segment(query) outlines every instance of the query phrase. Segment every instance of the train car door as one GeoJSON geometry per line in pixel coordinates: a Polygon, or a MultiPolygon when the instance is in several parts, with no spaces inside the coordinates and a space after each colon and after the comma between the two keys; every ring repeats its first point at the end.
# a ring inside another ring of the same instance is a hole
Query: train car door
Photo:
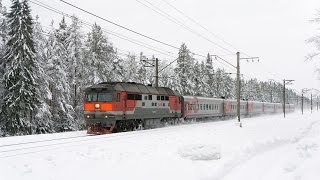
{"type": "Polygon", "coordinates": [[[185,113],[184,106],[184,100],[183,96],[180,96],[179,98],[179,102],[181,106],[181,114],[184,118],[184,111],[185,113]]]}

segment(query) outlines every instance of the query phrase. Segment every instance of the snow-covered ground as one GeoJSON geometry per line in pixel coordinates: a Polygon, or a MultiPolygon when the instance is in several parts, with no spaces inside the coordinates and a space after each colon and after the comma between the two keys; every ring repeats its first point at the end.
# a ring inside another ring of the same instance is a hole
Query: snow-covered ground
{"type": "Polygon", "coordinates": [[[282,114],[243,119],[243,128],[238,127],[236,120],[221,121],[177,126],[148,130],[97,136],[90,136],[74,138],[73,137],[85,135],[85,132],[79,132],[45,135],[39,135],[19,137],[0,138],[0,180],[58,180],[119,179],[123,180],[134,179],[142,180],[159,179],[209,180],[222,179],[230,180],[237,179],[255,180],[259,179],[272,180],[301,180],[320,180],[320,113],[315,112],[311,115],[309,111],[302,115],[298,113],[288,114],[285,120],[282,114]],[[20,145],[9,145],[17,143],[25,143],[20,145]],[[62,137],[66,139],[56,140],[62,137]],[[29,143],[36,141],[42,142],[29,143]]]}

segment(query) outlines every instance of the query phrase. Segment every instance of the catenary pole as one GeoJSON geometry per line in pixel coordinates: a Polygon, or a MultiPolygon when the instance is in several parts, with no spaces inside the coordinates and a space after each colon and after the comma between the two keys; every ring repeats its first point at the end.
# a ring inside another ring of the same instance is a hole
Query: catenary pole
{"type": "Polygon", "coordinates": [[[240,82],[240,52],[237,52],[237,113],[239,125],[241,128],[242,126],[240,118],[240,94],[241,90],[240,87],[241,89],[240,82]]]}
{"type": "Polygon", "coordinates": [[[156,58],[155,63],[155,72],[156,70],[155,74],[156,72],[155,79],[155,87],[158,87],[159,83],[158,85],[159,80],[158,82],[159,78],[159,74],[158,76],[159,72],[159,65],[158,60],[159,62],[158,58],[156,58]]]}

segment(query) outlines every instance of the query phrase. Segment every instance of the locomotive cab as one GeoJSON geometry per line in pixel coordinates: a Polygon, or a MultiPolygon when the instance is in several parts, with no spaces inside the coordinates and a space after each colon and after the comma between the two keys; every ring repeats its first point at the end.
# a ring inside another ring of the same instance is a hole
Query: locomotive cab
{"type": "Polygon", "coordinates": [[[114,111],[120,106],[120,92],[113,91],[107,88],[97,88],[93,87],[91,88],[87,88],[85,92],[84,107],[84,115],[86,122],[88,134],[104,134],[111,133],[115,126],[116,118],[114,117],[118,114],[114,111]]]}

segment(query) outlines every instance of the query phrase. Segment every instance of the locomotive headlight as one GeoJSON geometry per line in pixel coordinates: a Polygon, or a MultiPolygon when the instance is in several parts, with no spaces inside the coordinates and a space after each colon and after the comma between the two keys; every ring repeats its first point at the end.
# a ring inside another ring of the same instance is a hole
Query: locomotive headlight
{"type": "Polygon", "coordinates": [[[89,119],[90,117],[90,115],[85,116],[89,119]]]}
{"type": "Polygon", "coordinates": [[[98,109],[100,108],[100,104],[95,104],[95,108],[98,109]]]}
{"type": "Polygon", "coordinates": [[[107,114],[106,116],[105,114],[105,118],[108,118],[107,114]]]}

